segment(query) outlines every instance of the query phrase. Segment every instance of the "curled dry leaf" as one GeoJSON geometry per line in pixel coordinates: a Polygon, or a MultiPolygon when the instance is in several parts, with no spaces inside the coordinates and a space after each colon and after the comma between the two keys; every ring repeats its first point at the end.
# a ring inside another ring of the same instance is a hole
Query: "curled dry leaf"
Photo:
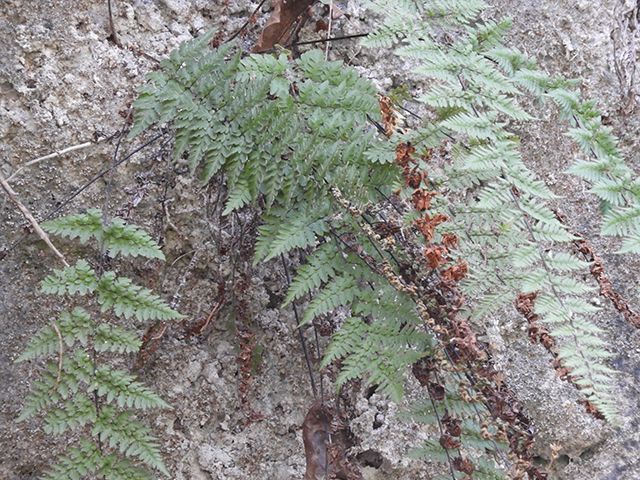
{"type": "Polygon", "coordinates": [[[379,222],[373,226],[373,229],[376,234],[380,235],[381,238],[385,238],[390,237],[397,234],[401,232],[401,227],[395,224],[391,221],[384,222],[379,222]]]}
{"type": "Polygon", "coordinates": [[[467,263],[460,261],[456,264],[448,267],[442,271],[442,278],[445,283],[456,283],[465,278],[468,270],[467,263]]]}
{"type": "Polygon", "coordinates": [[[445,449],[449,450],[453,450],[457,449],[461,447],[461,442],[454,437],[447,434],[443,434],[440,438],[439,442],[441,446],[445,449]]]}
{"type": "Polygon", "coordinates": [[[445,388],[441,384],[433,382],[428,383],[428,390],[433,399],[437,401],[441,401],[445,399],[446,392],[445,388]]]}
{"type": "Polygon", "coordinates": [[[432,218],[426,213],[424,219],[419,219],[413,222],[414,224],[419,231],[424,235],[426,241],[430,243],[434,236],[434,231],[437,226],[449,220],[447,216],[440,213],[436,213],[436,215],[432,218]]]}
{"type": "Polygon", "coordinates": [[[457,457],[452,460],[453,468],[456,470],[470,475],[474,473],[475,467],[471,461],[467,458],[457,457]]]}
{"type": "Polygon", "coordinates": [[[457,437],[461,436],[462,430],[462,421],[459,419],[452,416],[447,412],[441,420],[445,428],[447,434],[453,437],[457,437]]]}
{"type": "Polygon", "coordinates": [[[396,148],[396,158],[393,163],[397,163],[403,167],[408,167],[410,163],[417,164],[416,160],[412,158],[415,152],[415,148],[413,145],[406,143],[400,143],[396,148]]]}
{"type": "Polygon", "coordinates": [[[445,256],[448,254],[448,250],[441,246],[429,246],[424,249],[424,254],[426,258],[427,262],[427,266],[430,268],[436,268],[448,262],[448,257],[445,256]]]}
{"type": "Polygon", "coordinates": [[[412,202],[415,208],[420,211],[424,211],[430,209],[430,205],[432,198],[442,193],[438,192],[433,192],[422,189],[416,189],[412,195],[412,202]]]}
{"type": "Polygon", "coordinates": [[[329,469],[326,445],[327,438],[330,433],[331,423],[331,417],[327,409],[320,400],[317,400],[308,411],[302,426],[303,443],[304,443],[306,462],[306,469],[304,480],[316,480],[316,475],[325,475],[329,469]]]}
{"type": "Polygon", "coordinates": [[[327,478],[342,480],[363,480],[357,466],[347,454],[347,450],[353,445],[352,435],[345,423],[346,419],[344,415],[334,414],[334,410],[319,399],[309,409],[302,426],[303,441],[305,449],[306,465],[304,480],[317,480],[327,478]]]}
{"type": "Polygon", "coordinates": [[[444,233],[442,236],[442,242],[443,246],[444,246],[450,250],[454,250],[458,248],[459,243],[459,239],[457,235],[448,233],[444,233]]]}
{"type": "Polygon", "coordinates": [[[262,52],[272,48],[277,44],[285,46],[289,44],[294,32],[294,25],[300,26],[309,17],[306,13],[315,0],[277,0],[274,5],[274,9],[257,42],[252,51],[253,52],[262,52]]]}

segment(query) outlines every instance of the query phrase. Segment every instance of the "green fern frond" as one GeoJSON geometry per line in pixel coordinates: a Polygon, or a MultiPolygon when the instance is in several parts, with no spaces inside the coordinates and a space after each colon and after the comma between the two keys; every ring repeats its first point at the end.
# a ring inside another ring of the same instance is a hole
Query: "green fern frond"
{"type": "Polygon", "coordinates": [[[531,242],[527,242],[513,253],[510,258],[510,262],[515,268],[523,269],[535,264],[540,260],[539,248],[537,244],[531,242]]]}
{"type": "Polygon", "coordinates": [[[161,320],[167,320],[184,318],[184,316],[172,309],[162,300],[148,289],[135,285],[129,278],[116,278],[115,272],[106,272],[100,279],[98,283],[98,300],[103,313],[112,308],[117,315],[124,315],[127,319],[134,317],[140,321],[145,321],[150,319],[161,320]]]}
{"type": "Polygon", "coordinates": [[[549,267],[560,272],[570,271],[585,270],[592,264],[581,260],[574,255],[563,252],[557,252],[553,254],[550,252],[546,258],[546,262],[549,267]]]}
{"type": "Polygon", "coordinates": [[[525,293],[535,292],[552,286],[560,292],[571,294],[582,294],[594,291],[596,287],[591,287],[580,281],[573,278],[555,274],[548,272],[543,268],[535,268],[529,270],[528,274],[522,279],[522,291],[525,293]]]}
{"type": "Polygon", "coordinates": [[[410,325],[422,325],[422,320],[418,317],[414,301],[409,296],[400,293],[394,288],[380,279],[376,278],[376,289],[370,288],[360,293],[352,308],[352,312],[364,318],[373,318],[379,321],[388,321],[394,324],[398,322],[410,325]]]}
{"type": "Polygon", "coordinates": [[[61,295],[68,293],[72,295],[78,293],[85,295],[94,291],[98,285],[98,279],[94,271],[85,260],[78,260],[75,267],[70,267],[63,270],[54,270],[55,274],[47,277],[42,283],[42,290],[44,293],[61,295]]]}
{"type": "MultiPolygon", "coordinates": [[[[456,114],[461,111],[465,111],[472,105],[472,101],[474,97],[473,93],[465,91],[461,91],[449,85],[436,85],[429,90],[429,92],[424,94],[416,99],[425,104],[450,111],[454,110],[456,114]]],[[[441,112],[440,117],[445,118],[452,115],[443,115],[441,112]]]]}
{"type": "Polygon", "coordinates": [[[130,330],[119,327],[111,326],[107,324],[101,324],[95,329],[94,348],[99,352],[109,351],[122,354],[136,352],[140,349],[142,342],[136,333],[130,330]]]}
{"type": "Polygon", "coordinates": [[[616,253],[620,254],[627,253],[640,253],[640,236],[632,235],[626,238],[625,238],[620,249],[616,253]]]}
{"type": "Polygon", "coordinates": [[[552,225],[557,228],[561,229],[562,228],[566,229],[556,217],[553,211],[547,206],[541,203],[537,199],[532,198],[527,195],[521,195],[519,199],[519,205],[523,212],[533,219],[538,221],[547,225],[552,225]]]}
{"type": "MultiPolygon", "coordinates": [[[[71,348],[77,340],[83,346],[87,344],[89,336],[93,334],[95,327],[94,323],[87,312],[80,308],[75,308],[71,314],[67,312],[62,312],[58,326],[63,344],[66,348],[71,348]]],[[[31,359],[40,356],[59,352],[59,340],[58,335],[54,328],[50,326],[46,326],[31,339],[25,350],[14,362],[16,363],[31,359]]]]}
{"type": "Polygon", "coordinates": [[[514,101],[514,99],[501,94],[499,94],[492,97],[488,97],[484,98],[482,103],[487,107],[495,110],[516,120],[523,121],[530,121],[535,119],[514,101]]]}
{"type": "Polygon", "coordinates": [[[328,233],[329,229],[323,214],[327,211],[328,203],[318,199],[318,203],[312,208],[287,212],[283,210],[275,210],[273,214],[262,217],[267,223],[258,229],[259,235],[256,244],[254,264],[268,260],[295,248],[305,248],[309,246],[315,246],[319,239],[328,233]]]}
{"type": "Polygon", "coordinates": [[[222,214],[227,215],[234,211],[240,209],[251,202],[254,197],[249,189],[249,181],[244,178],[239,178],[230,188],[231,190],[227,200],[225,208],[222,214]]]}
{"type": "Polygon", "coordinates": [[[617,207],[624,206],[628,200],[627,198],[632,196],[637,197],[637,193],[633,191],[633,185],[630,185],[626,182],[615,181],[608,178],[600,178],[588,192],[595,194],[601,199],[617,207]]]}
{"type": "Polygon", "coordinates": [[[558,222],[550,223],[545,223],[539,222],[534,226],[532,228],[535,240],[539,242],[558,242],[565,243],[578,239],[568,231],[567,228],[558,222]]]}
{"type": "Polygon", "coordinates": [[[337,379],[337,387],[354,378],[366,377],[369,384],[377,384],[381,391],[397,402],[401,402],[404,392],[404,371],[407,366],[425,355],[425,346],[429,344],[430,337],[416,329],[415,325],[403,325],[399,322],[375,321],[369,325],[363,321],[361,317],[350,317],[335,335],[333,341],[324,356],[322,367],[341,357],[343,368],[337,379]]]}
{"type": "Polygon", "coordinates": [[[301,322],[303,325],[311,321],[314,317],[331,311],[340,306],[349,306],[357,296],[360,291],[360,287],[355,282],[352,276],[348,275],[336,277],[324,288],[318,293],[309,305],[301,322]]]}
{"type": "Polygon", "coordinates": [[[407,455],[410,457],[417,458],[428,461],[440,463],[447,463],[449,458],[445,450],[441,446],[437,440],[428,439],[424,441],[420,447],[413,450],[407,455]]]}
{"type": "Polygon", "coordinates": [[[480,0],[434,0],[425,5],[425,13],[427,17],[436,18],[442,18],[449,22],[459,24],[463,24],[477,17],[477,15],[488,7],[486,3],[480,0]]]}
{"type": "Polygon", "coordinates": [[[549,91],[545,94],[556,103],[560,108],[560,119],[572,119],[573,112],[581,108],[581,100],[579,94],[576,92],[562,88],[556,88],[549,91]]]}
{"type": "Polygon", "coordinates": [[[604,161],[594,161],[581,159],[576,161],[566,172],[566,173],[575,175],[594,183],[599,182],[604,180],[608,180],[608,175],[615,173],[619,180],[622,175],[622,180],[626,180],[627,171],[619,165],[619,162],[612,162],[605,158],[604,161]]]}
{"type": "Polygon", "coordinates": [[[603,221],[601,230],[604,235],[634,235],[640,232],[640,205],[629,208],[624,208],[612,211],[610,211],[603,221]]]}
{"type": "Polygon", "coordinates": [[[135,257],[139,255],[149,258],[165,259],[164,255],[155,241],[145,232],[136,226],[126,224],[121,218],[114,218],[109,225],[106,226],[103,232],[104,237],[104,247],[105,251],[109,251],[113,258],[119,253],[135,257]]]}
{"type": "Polygon", "coordinates": [[[133,225],[127,225],[123,220],[116,218],[111,221],[109,225],[103,228],[102,221],[102,212],[98,209],[89,209],[86,213],[71,215],[47,222],[42,223],[43,228],[49,232],[73,239],[78,237],[82,243],[86,243],[90,238],[94,238],[100,243],[104,242],[105,251],[109,251],[114,256],[121,252],[126,255],[136,256],[140,255],[150,258],[164,259],[164,255],[156,244],[146,232],[133,225]]]}
{"type": "MultiPolygon", "coordinates": [[[[512,81],[518,87],[522,87],[539,96],[543,91],[540,85],[540,81],[530,83],[528,88],[523,85],[527,77],[527,73],[531,71],[535,77],[540,73],[535,71],[535,64],[519,51],[515,48],[502,45],[495,45],[494,47],[484,52],[485,56],[497,63],[502,70],[512,81]]],[[[547,78],[543,73],[539,79],[547,78]]]]}
{"type": "Polygon", "coordinates": [[[88,384],[92,373],[92,367],[83,349],[76,349],[73,356],[66,354],[62,356],[62,368],[59,372],[58,362],[48,361],[45,369],[42,373],[42,380],[34,383],[21,413],[16,421],[19,422],[31,417],[43,410],[48,408],[59,402],[67,399],[72,395],[76,395],[81,383],[88,384]]]}
{"type": "Polygon", "coordinates": [[[473,27],[469,26],[466,26],[467,33],[470,40],[474,45],[476,50],[482,49],[486,49],[489,47],[501,47],[503,42],[503,38],[508,32],[513,22],[511,18],[503,18],[500,22],[496,22],[489,20],[473,27]]]}
{"type": "Polygon", "coordinates": [[[67,456],[58,457],[58,464],[45,474],[44,480],[79,480],[88,476],[102,477],[108,480],[152,480],[153,478],[150,473],[126,459],[120,459],[118,455],[114,453],[104,456],[97,445],[87,439],[82,439],[79,448],[69,448],[67,456]]]}
{"type": "Polygon", "coordinates": [[[82,243],[86,243],[92,237],[101,242],[103,238],[102,213],[100,209],[89,209],[85,214],[75,214],[42,223],[41,226],[49,233],[56,234],[64,237],[68,237],[72,240],[78,237],[82,243]]]}
{"type": "Polygon", "coordinates": [[[341,253],[334,242],[327,242],[322,244],[315,250],[313,254],[307,257],[308,263],[301,266],[296,273],[294,281],[290,284],[284,304],[285,306],[295,300],[300,298],[318,288],[335,276],[344,267],[344,260],[341,253]]]}
{"type": "Polygon", "coordinates": [[[483,457],[474,458],[476,470],[474,472],[474,476],[480,480],[500,480],[504,479],[505,474],[503,470],[496,466],[496,462],[492,459],[483,457]]]}
{"type": "Polygon", "coordinates": [[[517,87],[521,87],[540,98],[545,93],[550,82],[550,79],[547,74],[535,68],[530,64],[528,68],[524,68],[512,71],[511,76],[513,82],[517,87]]]}
{"type": "Polygon", "coordinates": [[[127,374],[123,371],[112,369],[107,366],[100,366],[96,371],[93,380],[88,388],[88,392],[96,391],[99,396],[104,396],[109,404],[115,400],[119,407],[134,407],[138,409],[145,409],[157,407],[166,408],[172,408],[166,403],[159,396],[139,382],[135,381],[135,377],[127,374]]]}
{"type": "Polygon", "coordinates": [[[65,400],[60,406],[60,408],[52,408],[45,417],[46,425],[44,429],[47,434],[60,434],[69,429],[73,430],[80,426],[84,426],[88,423],[96,422],[97,414],[93,401],[83,394],[77,394],[71,399],[65,400]]]}
{"type": "MultiPolygon", "coordinates": [[[[601,310],[600,308],[587,302],[581,298],[571,297],[566,297],[562,299],[562,304],[556,296],[546,293],[542,293],[536,297],[535,307],[534,310],[536,314],[543,315],[551,312],[560,311],[566,308],[570,311],[576,313],[594,313],[601,310]]],[[[598,329],[594,332],[604,333],[602,330],[598,329]]]]}
{"type": "Polygon", "coordinates": [[[108,406],[103,408],[95,422],[92,432],[93,436],[100,438],[101,443],[108,443],[111,448],[117,448],[121,453],[131,457],[136,457],[141,461],[151,467],[157,469],[169,477],[169,473],[164,464],[155,438],[150,435],[151,431],[139,422],[130,420],[135,411],[128,410],[119,413],[114,407],[108,406]]]}
{"type": "Polygon", "coordinates": [[[450,129],[455,132],[467,135],[474,138],[483,139],[489,139],[494,140],[498,138],[496,132],[499,128],[504,126],[504,124],[496,121],[496,115],[491,113],[483,113],[476,115],[468,113],[462,112],[447,119],[442,122],[443,126],[450,129]]]}

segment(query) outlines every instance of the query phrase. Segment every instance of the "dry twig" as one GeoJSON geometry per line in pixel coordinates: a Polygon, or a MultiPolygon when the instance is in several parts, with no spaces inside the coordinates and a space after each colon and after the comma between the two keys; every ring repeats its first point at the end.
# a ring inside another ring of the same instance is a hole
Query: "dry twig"
{"type": "Polygon", "coordinates": [[[14,179],[21,171],[27,167],[40,162],[46,160],[58,157],[70,152],[88,147],[105,139],[104,138],[99,140],[96,142],[87,142],[64,149],[60,151],[56,152],[37,158],[26,163],[21,166],[8,178],[5,180],[8,182],[14,179]]]}
{"type": "Polygon", "coordinates": [[[16,205],[31,224],[40,237],[50,248],[66,267],[70,267],[62,254],[57,249],[53,244],[44,230],[42,229],[37,221],[29,211],[22,203],[15,192],[3,177],[0,174],[0,183],[10,198],[16,205]]]}
{"type": "Polygon", "coordinates": [[[58,369],[56,381],[53,387],[49,393],[49,396],[52,396],[59,384],[61,376],[63,357],[63,343],[60,331],[57,325],[53,322],[53,327],[57,333],[59,345],[59,356],[58,369]]]}

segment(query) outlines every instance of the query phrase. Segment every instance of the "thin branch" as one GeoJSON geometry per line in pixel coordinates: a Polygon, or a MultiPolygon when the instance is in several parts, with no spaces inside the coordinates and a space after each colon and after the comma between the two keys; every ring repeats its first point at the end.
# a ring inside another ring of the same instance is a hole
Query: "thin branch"
{"type": "MultiPolygon", "coordinates": [[[[306,342],[301,328],[299,328],[301,323],[295,302],[291,301],[296,321],[301,344],[304,354],[314,398],[318,398],[318,393],[315,382],[312,368],[311,363],[307,349],[306,342]]],[[[289,276],[287,263],[284,254],[280,255],[284,270],[286,281],[288,286],[290,286],[291,281],[289,276]]]]}
{"type": "Polygon", "coordinates": [[[22,203],[15,192],[0,173],[0,183],[10,198],[16,205],[31,224],[36,232],[40,237],[50,248],[66,267],[70,267],[62,254],[58,251],[49,238],[46,232],[42,229],[37,221],[26,207],[22,203]]]}
{"type": "Polygon", "coordinates": [[[101,142],[107,139],[107,137],[103,137],[95,142],[86,142],[81,144],[66,148],[62,150],[37,158],[26,163],[19,167],[11,176],[6,179],[7,182],[9,182],[15,178],[21,171],[27,167],[32,165],[43,161],[61,156],[65,154],[73,151],[82,149],[101,142]]]}
{"type": "MultiPolygon", "coordinates": [[[[428,396],[434,412],[437,421],[438,427],[440,434],[441,439],[444,435],[444,428],[443,430],[441,419],[437,409],[436,404],[431,392],[427,387],[428,396]]],[[[452,459],[448,448],[443,448],[447,457],[447,461],[453,480],[457,479],[453,465],[452,459]]]]}
{"type": "Polygon", "coordinates": [[[49,393],[49,396],[52,396],[59,384],[61,378],[61,374],[63,361],[63,343],[61,334],[59,329],[57,325],[53,322],[53,327],[57,333],[59,346],[59,355],[58,368],[57,377],[55,383],[53,387],[49,393]]]}
{"type": "Polygon", "coordinates": [[[116,31],[113,19],[112,10],[111,0],[107,0],[108,6],[109,26],[110,24],[111,35],[114,42],[118,47],[122,48],[122,45],[116,32],[116,31]]]}
{"type": "MultiPolygon", "coordinates": [[[[55,209],[45,216],[42,221],[47,220],[52,217],[81,193],[106,174],[127,160],[140,151],[166,134],[169,130],[163,130],[162,132],[142,145],[110,167],[104,170],[83,186],[77,190],[68,198],[55,209]]],[[[14,249],[29,236],[29,234],[25,234],[17,241],[6,250],[4,252],[0,252],[0,260],[4,259],[8,254],[8,253],[14,249]]]]}
{"type": "MultiPolygon", "coordinates": [[[[358,34],[348,35],[340,37],[335,37],[316,40],[310,41],[298,42],[294,42],[290,44],[285,45],[285,47],[295,46],[308,45],[320,43],[324,43],[336,41],[352,39],[357,38],[366,37],[370,34],[366,33],[361,33],[363,34],[358,34]]],[[[262,51],[257,53],[263,53],[262,51]]]]}
{"type": "MultiPolygon", "coordinates": [[[[350,35],[339,37],[328,38],[310,41],[298,42],[294,42],[286,44],[282,47],[286,48],[307,45],[337,41],[363,37],[369,36],[367,32],[362,34],[358,34],[350,35]]],[[[254,52],[251,53],[261,54],[266,53],[271,53],[276,51],[276,48],[271,48],[260,51],[254,52]]]]}
{"type": "Polygon", "coordinates": [[[227,43],[231,41],[237,37],[251,22],[251,20],[262,7],[266,1],[267,0],[262,0],[260,3],[249,17],[249,19],[244,23],[240,29],[239,29],[227,40],[223,43],[227,43]]]}
{"type": "MultiPolygon", "coordinates": [[[[333,21],[333,0],[331,0],[329,4],[329,21],[327,31],[327,40],[331,38],[332,27],[333,21]]],[[[325,61],[327,61],[331,43],[327,43],[325,47],[325,61]]]]}
{"type": "MultiPolygon", "coordinates": [[[[103,228],[106,228],[109,220],[109,207],[111,191],[113,183],[114,170],[113,169],[109,172],[109,176],[106,188],[102,218],[103,228]]],[[[117,165],[117,159],[121,143],[134,106],[130,105],[125,119],[119,134],[112,160],[112,166],[117,165]]],[[[100,243],[100,250],[101,254],[100,261],[100,272],[104,272],[104,262],[105,258],[104,255],[106,252],[104,246],[105,242],[105,238],[103,237],[100,243]]]]}

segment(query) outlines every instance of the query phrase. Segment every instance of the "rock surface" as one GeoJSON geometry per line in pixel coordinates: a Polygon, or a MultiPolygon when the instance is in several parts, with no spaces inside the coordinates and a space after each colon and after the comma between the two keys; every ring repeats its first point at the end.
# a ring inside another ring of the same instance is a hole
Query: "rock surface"
{"type": "MultiPolygon", "coordinates": [[[[249,214],[221,218],[217,185],[203,186],[189,177],[183,164],[171,165],[167,141],[160,139],[115,172],[110,188],[112,212],[143,225],[163,246],[168,262],[118,263],[118,269],[172,301],[188,317],[185,323],[168,325],[159,347],[138,372],[174,408],[146,418],[162,441],[172,479],[300,479],[304,476],[305,461],[300,428],[313,396],[291,308],[279,310],[286,288],[283,266],[276,261],[253,269],[248,236],[256,219],[249,214]],[[242,329],[246,327],[255,355],[249,382],[237,362],[242,329]],[[216,307],[222,291],[235,302],[217,313],[201,333],[197,329],[216,307]],[[227,291],[231,277],[236,290],[227,291]]],[[[10,181],[25,205],[40,219],[102,170],[109,168],[137,86],[167,52],[212,27],[219,27],[223,39],[241,28],[259,5],[251,1],[173,0],[112,0],[116,39],[110,29],[107,3],[82,0],[4,0],[0,6],[0,172],[6,179],[29,160],[91,141],[90,146],[32,165],[10,181]]],[[[620,371],[621,426],[612,428],[583,413],[576,404],[577,392],[556,378],[541,347],[529,344],[524,331],[525,320],[513,310],[488,321],[486,337],[494,347],[494,356],[540,429],[539,453],[542,464],[550,462],[550,443],[560,446],[560,456],[552,465],[553,479],[640,479],[639,440],[640,334],[609,308],[604,310],[597,323],[615,333],[610,340],[618,353],[612,362],[620,371]]],[[[640,125],[633,100],[635,51],[628,50],[635,32],[626,27],[633,2],[557,2],[550,0],[495,0],[489,15],[515,17],[509,41],[538,60],[549,73],[584,78],[583,93],[596,99],[636,172],[640,170],[637,142],[640,125]]],[[[36,286],[56,265],[55,256],[32,234],[0,262],[0,479],[35,479],[66,446],[44,433],[38,420],[15,424],[31,382],[37,379],[37,364],[12,364],[34,332],[48,323],[62,307],[39,293],[36,286]]],[[[587,186],[562,174],[577,153],[550,109],[541,108],[539,120],[521,132],[524,159],[566,200],[558,204],[574,229],[592,240],[619,292],[629,299],[637,298],[638,260],[614,255],[616,241],[595,236],[597,205],[585,193],[587,186]]],[[[399,407],[363,387],[352,391],[352,428],[360,442],[354,449],[366,479],[427,479],[432,472],[423,463],[405,456],[429,430],[397,419],[399,407]]],[[[408,65],[385,52],[365,50],[354,41],[332,47],[331,55],[355,66],[383,91],[403,83],[419,90],[421,81],[408,72],[408,65]]],[[[0,248],[7,248],[20,238],[26,222],[5,195],[0,206],[0,248]]],[[[108,179],[104,176],[62,210],[65,214],[103,205],[108,179]]],[[[339,19],[335,28],[346,33],[366,32],[375,19],[357,2],[351,1],[342,9],[352,13],[351,20],[339,19]]],[[[244,51],[250,50],[269,12],[265,6],[239,39],[244,51]]],[[[57,242],[70,258],[93,253],[70,242],[57,242]]],[[[143,143],[143,139],[121,140],[118,159],[143,143]]],[[[312,333],[306,332],[313,366],[318,364],[312,333]]]]}

